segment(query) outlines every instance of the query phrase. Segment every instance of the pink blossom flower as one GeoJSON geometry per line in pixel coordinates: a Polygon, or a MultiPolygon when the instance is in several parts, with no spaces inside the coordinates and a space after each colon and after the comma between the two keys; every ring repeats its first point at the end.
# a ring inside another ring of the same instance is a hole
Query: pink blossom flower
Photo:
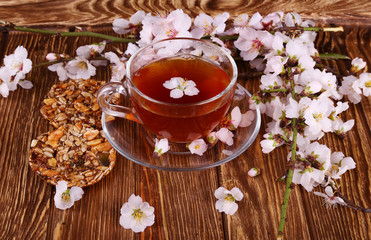
{"type": "Polygon", "coordinates": [[[241,50],[241,55],[245,61],[249,61],[254,59],[260,54],[263,49],[264,46],[267,47],[271,46],[271,42],[273,38],[273,36],[269,33],[265,31],[258,31],[252,28],[248,28],[241,30],[241,31],[238,38],[234,43],[237,49],[241,50]]]}
{"type": "Polygon", "coordinates": [[[203,139],[199,139],[192,141],[188,146],[188,148],[191,152],[192,154],[196,154],[200,156],[202,156],[204,152],[206,152],[208,147],[207,146],[207,145],[203,139]]]}
{"type": "Polygon", "coordinates": [[[214,36],[215,34],[219,34],[224,32],[226,26],[225,22],[230,17],[229,13],[225,12],[223,13],[218,15],[214,18],[206,14],[202,13],[197,16],[194,21],[195,28],[191,31],[192,37],[196,38],[200,38],[206,35],[209,35],[214,36]]]}

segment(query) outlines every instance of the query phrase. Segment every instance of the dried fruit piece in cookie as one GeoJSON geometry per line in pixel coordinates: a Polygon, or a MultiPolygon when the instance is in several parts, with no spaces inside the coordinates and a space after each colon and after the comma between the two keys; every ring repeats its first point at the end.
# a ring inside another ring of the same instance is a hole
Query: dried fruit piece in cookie
{"type": "Polygon", "coordinates": [[[89,79],[85,80],[81,79],[74,80],[70,80],[59,84],[53,85],[47,96],[43,101],[43,105],[41,109],[41,113],[53,126],[57,128],[68,123],[85,123],[97,128],[101,128],[101,115],[102,113],[97,102],[96,96],[97,92],[104,82],[89,79]]]}
{"type": "Polygon", "coordinates": [[[99,181],[111,171],[115,164],[116,158],[116,152],[103,136],[103,132],[97,130],[86,124],[75,123],[77,124],[67,124],[53,131],[43,134],[32,141],[31,146],[29,163],[33,171],[40,175],[43,179],[52,184],[56,185],[58,181],[63,180],[67,181],[69,187],[74,186],[78,186],[83,187],[91,185],[99,181]]]}

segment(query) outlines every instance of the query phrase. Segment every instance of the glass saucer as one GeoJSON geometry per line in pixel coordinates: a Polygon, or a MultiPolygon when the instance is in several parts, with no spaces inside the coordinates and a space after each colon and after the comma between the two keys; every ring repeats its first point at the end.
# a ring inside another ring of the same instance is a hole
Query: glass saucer
{"type": "MultiPolygon", "coordinates": [[[[234,144],[229,146],[219,141],[213,146],[208,149],[202,156],[197,155],[185,150],[185,144],[180,144],[170,143],[171,150],[157,158],[153,158],[154,144],[154,140],[155,136],[151,133],[141,124],[125,119],[111,116],[104,113],[102,115],[102,123],[104,134],[110,143],[121,155],[134,162],[144,166],[162,170],[175,171],[192,171],[206,169],[226,163],[237,157],[248,149],[255,139],[259,131],[261,123],[261,118],[259,110],[254,110],[255,117],[251,125],[247,127],[240,127],[234,131],[234,144]]],[[[238,84],[236,92],[230,110],[239,105],[242,113],[248,111],[248,100],[251,95],[245,88],[238,84]]],[[[125,98],[126,104],[130,104],[128,99],[125,98]]]]}

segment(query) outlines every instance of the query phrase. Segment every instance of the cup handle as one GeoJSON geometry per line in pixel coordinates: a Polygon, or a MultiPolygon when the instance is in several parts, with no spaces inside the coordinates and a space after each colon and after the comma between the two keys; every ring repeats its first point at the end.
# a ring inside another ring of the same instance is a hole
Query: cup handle
{"type": "Polygon", "coordinates": [[[141,120],[139,119],[135,113],[132,108],[130,108],[123,106],[116,105],[109,103],[110,96],[111,96],[115,93],[119,93],[125,96],[128,96],[127,91],[124,84],[120,82],[109,82],[105,84],[99,89],[97,96],[97,100],[99,105],[103,112],[109,115],[122,118],[125,118],[142,124],[141,120]]]}

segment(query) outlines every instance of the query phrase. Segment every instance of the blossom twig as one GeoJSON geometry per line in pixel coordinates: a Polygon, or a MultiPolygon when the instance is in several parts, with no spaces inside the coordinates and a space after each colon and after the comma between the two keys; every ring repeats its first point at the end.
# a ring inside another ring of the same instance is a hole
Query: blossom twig
{"type": "Polygon", "coordinates": [[[88,31],[80,32],[73,32],[59,31],[47,30],[24,27],[23,27],[12,25],[8,26],[4,26],[7,31],[17,30],[16,31],[28,32],[45,34],[56,35],[65,37],[76,37],[80,36],[91,37],[96,37],[112,41],[113,42],[125,43],[136,42],[137,40],[138,39],[133,39],[116,37],[98,33],[88,31]]]}
{"type": "Polygon", "coordinates": [[[364,212],[366,213],[371,212],[371,209],[370,208],[366,208],[359,206],[358,206],[352,202],[342,194],[339,190],[339,189],[332,185],[332,186],[335,190],[338,196],[344,200],[347,204],[343,206],[345,206],[351,208],[358,211],[364,212]]]}
{"type": "MultiPolygon", "coordinates": [[[[43,62],[38,64],[32,67],[36,68],[39,67],[52,65],[57,63],[66,62],[76,59],[74,58],[62,58],[64,59],[60,59],[55,61],[43,62]]],[[[107,60],[107,58],[103,57],[91,57],[93,58],[89,58],[89,60],[107,60]]]]}
{"type": "MultiPolygon", "coordinates": [[[[283,234],[284,226],[286,221],[286,217],[287,209],[289,198],[292,188],[292,184],[293,170],[290,168],[287,175],[286,180],[286,187],[284,197],[284,202],[281,209],[281,214],[279,226],[277,236],[278,239],[283,238],[283,234]]],[[[292,122],[293,132],[293,139],[291,148],[292,154],[291,159],[292,157],[292,162],[295,163],[296,159],[296,151],[297,133],[296,124],[297,120],[295,117],[292,122]]]]}

